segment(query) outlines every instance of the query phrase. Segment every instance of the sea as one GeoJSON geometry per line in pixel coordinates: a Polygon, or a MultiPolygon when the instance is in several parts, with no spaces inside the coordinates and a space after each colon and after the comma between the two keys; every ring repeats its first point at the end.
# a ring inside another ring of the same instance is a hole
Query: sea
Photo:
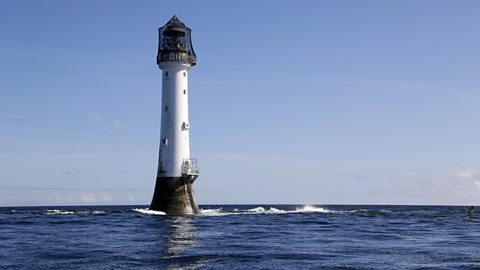
{"type": "Polygon", "coordinates": [[[480,269],[480,220],[466,218],[468,206],[393,206],[371,205],[202,205],[202,214],[193,216],[168,216],[161,212],[148,210],[147,206],[88,206],[6,207],[0,208],[0,269],[480,269]]]}

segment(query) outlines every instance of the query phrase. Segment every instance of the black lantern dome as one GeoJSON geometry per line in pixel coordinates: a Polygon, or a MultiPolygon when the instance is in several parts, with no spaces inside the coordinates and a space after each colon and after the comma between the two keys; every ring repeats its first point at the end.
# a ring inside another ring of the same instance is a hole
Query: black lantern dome
{"type": "Polygon", "coordinates": [[[163,27],[159,28],[159,41],[157,59],[157,64],[168,62],[178,62],[191,65],[192,66],[196,64],[196,57],[191,40],[191,30],[174,15],[163,27]]]}

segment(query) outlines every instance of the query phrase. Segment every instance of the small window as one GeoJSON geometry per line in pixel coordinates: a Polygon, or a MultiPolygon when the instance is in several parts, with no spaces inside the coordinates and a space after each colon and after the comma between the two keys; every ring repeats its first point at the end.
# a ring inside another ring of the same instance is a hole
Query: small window
{"type": "Polygon", "coordinates": [[[183,91],[184,92],[182,93],[186,95],[186,91],[187,92],[185,88],[183,91]]]}
{"type": "Polygon", "coordinates": [[[183,72],[183,76],[186,77],[186,72],[183,72]]]}
{"type": "Polygon", "coordinates": [[[168,141],[167,138],[165,138],[161,140],[161,145],[168,145],[168,141]]]}
{"type": "Polygon", "coordinates": [[[168,77],[168,71],[165,72],[165,77],[168,77]]]}
{"type": "Polygon", "coordinates": [[[168,106],[165,106],[165,111],[168,111],[168,106]]]}

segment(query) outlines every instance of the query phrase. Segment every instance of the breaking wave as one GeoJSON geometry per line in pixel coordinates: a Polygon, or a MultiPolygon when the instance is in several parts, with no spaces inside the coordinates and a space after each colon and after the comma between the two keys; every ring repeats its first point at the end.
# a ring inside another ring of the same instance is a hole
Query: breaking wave
{"type": "Polygon", "coordinates": [[[273,214],[287,213],[289,212],[285,210],[281,210],[273,207],[270,207],[268,210],[263,207],[258,207],[250,209],[249,209],[244,212],[260,214],[262,213],[271,214],[273,214]]]}
{"type": "Polygon", "coordinates": [[[202,215],[211,216],[215,216],[222,215],[222,208],[218,208],[216,209],[200,209],[202,215]]]}
{"type": "MultiPolygon", "coordinates": [[[[406,217],[410,216],[419,217],[444,217],[458,215],[465,216],[468,209],[465,207],[432,207],[428,208],[424,206],[378,206],[358,205],[344,206],[298,205],[275,205],[203,205],[200,216],[250,215],[287,214],[324,215],[349,215],[363,217],[406,217]]],[[[32,215],[66,216],[107,216],[111,214],[131,213],[154,216],[162,216],[167,214],[164,212],[151,210],[146,206],[139,205],[137,206],[96,206],[80,207],[74,206],[64,207],[60,206],[40,207],[19,207],[14,209],[8,208],[0,209],[0,214],[19,215],[27,216],[32,215]]]]}
{"type": "Polygon", "coordinates": [[[166,213],[161,211],[159,211],[151,210],[147,208],[135,208],[131,210],[142,214],[149,215],[166,215],[166,213]]]}
{"type": "Polygon", "coordinates": [[[340,213],[340,211],[335,211],[327,209],[321,207],[317,207],[309,205],[305,205],[301,207],[296,209],[297,210],[292,212],[301,213],[340,213]]]}
{"type": "MultiPolygon", "coordinates": [[[[49,209],[44,212],[44,214],[49,215],[104,215],[108,214],[108,212],[99,210],[85,211],[75,211],[67,210],[53,209],[49,209]]],[[[15,212],[12,213],[16,213],[16,210],[15,212]]]]}
{"type": "Polygon", "coordinates": [[[327,209],[321,207],[317,207],[309,205],[305,205],[292,210],[288,210],[280,209],[273,207],[268,208],[262,207],[257,207],[249,209],[241,210],[236,208],[230,211],[225,211],[221,208],[205,209],[201,209],[201,214],[207,216],[219,216],[228,215],[251,214],[277,214],[300,213],[322,213],[326,214],[331,213],[340,213],[340,211],[335,211],[327,209]]]}
{"type": "Polygon", "coordinates": [[[60,210],[56,209],[50,209],[52,210],[47,210],[45,214],[50,215],[62,215],[75,214],[75,212],[73,211],[60,210]]]}

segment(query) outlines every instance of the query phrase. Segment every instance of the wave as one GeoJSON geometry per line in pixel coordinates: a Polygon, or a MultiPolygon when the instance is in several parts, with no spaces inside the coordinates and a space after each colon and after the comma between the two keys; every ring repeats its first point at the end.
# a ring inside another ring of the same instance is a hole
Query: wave
{"type": "Polygon", "coordinates": [[[356,209],[358,210],[354,210],[350,211],[351,213],[368,216],[379,215],[389,215],[393,213],[392,211],[384,209],[356,209]]]}
{"type": "Polygon", "coordinates": [[[275,208],[272,207],[268,209],[266,209],[263,207],[254,207],[256,208],[248,209],[244,210],[234,209],[231,211],[225,211],[221,208],[205,209],[201,209],[201,215],[208,216],[219,216],[232,215],[253,214],[268,214],[283,213],[287,213],[288,211],[275,208]]]}
{"type": "Polygon", "coordinates": [[[341,211],[335,211],[327,209],[321,207],[317,207],[309,205],[305,205],[301,207],[296,209],[297,210],[291,212],[298,213],[341,213],[341,211]]]}
{"type": "Polygon", "coordinates": [[[211,216],[215,216],[222,215],[222,208],[218,208],[216,209],[200,209],[202,215],[211,216]]]}
{"type": "Polygon", "coordinates": [[[273,207],[270,207],[267,211],[265,208],[261,207],[257,207],[250,209],[244,211],[250,213],[263,214],[261,213],[270,214],[278,214],[287,213],[290,211],[278,209],[273,207]]]}
{"type": "Polygon", "coordinates": [[[135,208],[131,210],[142,214],[149,215],[166,215],[166,213],[161,211],[150,210],[149,208],[135,208]]]}
{"type": "Polygon", "coordinates": [[[265,212],[265,208],[261,207],[257,207],[255,208],[250,209],[244,211],[247,211],[245,212],[259,213],[263,213],[265,212]]]}
{"type": "Polygon", "coordinates": [[[309,205],[305,205],[294,210],[288,210],[280,209],[273,207],[267,209],[263,207],[257,207],[249,209],[241,210],[236,208],[230,211],[225,211],[221,208],[205,209],[201,209],[201,214],[207,216],[219,216],[230,215],[253,214],[278,214],[301,213],[325,213],[323,214],[332,213],[338,213],[338,211],[329,210],[321,207],[317,207],[309,205]]]}
{"type": "MultiPolygon", "coordinates": [[[[431,207],[421,206],[340,206],[331,206],[309,205],[304,205],[221,205],[203,206],[199,216],[249,215],[282,214],[287,214],[346,215],[369,217],[379,216],[390,217],[405,217],[409,216],[422,217],[445,217],[459,215],[464,215],[468,209],[465,207],[441,207],[435,206],[431,207]]],[[[83,207],[78,206],[64,207],[39,207],[10,209],[8,208],[0,209],[0,215],[6,214],[17,215],[59,215],[100,216],[122,213],[131,213],[133,212],[145,215],[167,215],[163,212],[150,210],[147,206],[105,206],[93,207],[89,206],[83,207]]]]}
{"type": "Polygon", "coordinates": [[[44,214],[49,215],[72,215],[76,214],[81,215],[106,215],[107,213],[108,212],[99,210],[87,211],[76,211],[64,210],[54,209],[50,209],[45,211],[44,214]]]}
{"type": "Polygon", "coordinates": [[[46,213],[44,214],[51,215],[62,215],[75,214],[75,212],[74,211],[60,210],[56,209],[52,209],[50,210],[46,210],[46,213]]]}
{"type": "Polygon", "coordinates": [[[270,209],[266,211],[266,213],[277,214],[289,213],[287,212],[289,211],[284,210],[271,207],[270,209]]]}

